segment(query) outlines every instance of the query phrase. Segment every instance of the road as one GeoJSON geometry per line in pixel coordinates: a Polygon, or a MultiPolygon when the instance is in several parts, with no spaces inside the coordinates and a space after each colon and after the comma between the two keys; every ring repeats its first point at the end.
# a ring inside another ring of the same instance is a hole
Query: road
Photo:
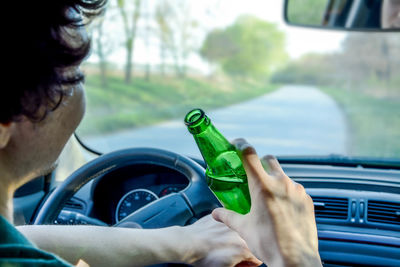
{"type": "MultiPolygon", "coordinates": [[[[316,88],[308,86],[284,86],[273,92],[252,100],[208,112],[209,116],[214,124],[229,140],[239,137],[243,137],[256,147],[259,155],[271,154],[278,155],[324,155],[332,153],[339,154],[346,154],[347,129],[345,116],[333,99],[316,88]]],[[[192,156],[200,156],[193,139],[184,126],[183,120],[176,120],[163,123],[154,126],[137,129],[127,130],[101,137],[92,137],[85,141],[91,146],[101,151],[108,152],[127,147],[152,147],[161,148],[192,156]]]]}

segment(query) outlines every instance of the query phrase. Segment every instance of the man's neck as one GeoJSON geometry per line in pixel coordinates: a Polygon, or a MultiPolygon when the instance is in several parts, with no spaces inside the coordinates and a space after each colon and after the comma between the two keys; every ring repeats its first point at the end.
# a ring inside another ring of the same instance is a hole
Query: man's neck
{"type": "Polygon", "coordinates": [[[11,223],[13,223],[13,196],[14,192],[13,188],[10,184],[4,183],[4,180],[0,185],[0,215],[4,217],[11,223]]]}

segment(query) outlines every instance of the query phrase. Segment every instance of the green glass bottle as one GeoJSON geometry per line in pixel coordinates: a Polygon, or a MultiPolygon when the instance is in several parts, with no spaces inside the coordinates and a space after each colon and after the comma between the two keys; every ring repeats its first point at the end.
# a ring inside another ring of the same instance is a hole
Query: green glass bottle
{"type": "Polygon", "coordinates": [[[201,109],[194,109],[187,114],[184,121],[189,131],[193,136],[204,159],[207,165],[206,174],[209,187],[220,201],[224,207],[242,214],[246,214],[250,211],[251,201],[248,186],[247,177],[241,160],[234,146],[228,142],[226,138],[214,127],[210,120],[201,109]]]}

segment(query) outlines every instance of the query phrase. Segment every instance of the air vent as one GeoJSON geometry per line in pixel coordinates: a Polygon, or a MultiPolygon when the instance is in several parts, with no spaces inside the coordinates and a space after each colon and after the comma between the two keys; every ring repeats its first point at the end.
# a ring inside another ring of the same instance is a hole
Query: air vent
{"type": "Polygon", "coordinates": [[[78,210],[83,210],[84,208],[84,204],[79,201],[75,199],[72,199],[68,200],[65,204],[65,208],[68,208],[78,210]]]}
{"type": "Polygon", "coordinates": [[[369,199],[368,204],[367,218],[369,222],[374,222],[379,223],[390,224],[400,226],[400,203],[380,201],[370,200],[369,199]]]}
{"type": "Polygon", "coordinates": [[[346,198],[324,197],[318,197],[312,196],[314,203],[315,214],[316,218],[326,219],[347,220],[348,216],[348,199],[346,198]]]}

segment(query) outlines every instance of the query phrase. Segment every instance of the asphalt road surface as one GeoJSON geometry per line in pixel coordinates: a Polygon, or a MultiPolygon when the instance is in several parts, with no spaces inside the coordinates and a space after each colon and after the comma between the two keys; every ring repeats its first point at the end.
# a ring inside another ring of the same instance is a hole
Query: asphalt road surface
{"type": "MultiPolygon", "coordinates": [[[[216,127],[230,140],[239,137],[244,137],[254,146],[260,156],[267,154],[282,155],[311,155],[346,154],[347,125],[343,112],[333,99],[316,88],[308,86],[284,86],[277,90],[255,99],[212,111],[207,113],[216,127]]],[[[131,147],[151,147],[160,148],[191,156],[200,157],[196,144],[184,125],[183,119],[158,124],[154,126],[122,131],[100,137],[94,137],[84,140],[87,144],[100,151],[109,152],[119,149],[131,147]]]]}

